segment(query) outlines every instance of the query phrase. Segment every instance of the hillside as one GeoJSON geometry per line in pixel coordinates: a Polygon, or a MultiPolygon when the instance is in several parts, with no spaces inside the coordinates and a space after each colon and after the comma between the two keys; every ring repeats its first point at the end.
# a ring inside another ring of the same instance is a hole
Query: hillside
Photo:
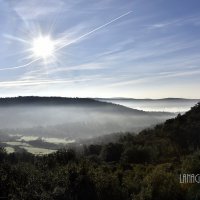
{"type": "Polygon", "coordinates": [[[164,124],[158,125],[153,129],[149,130],[145,130],[140,133],[139,135],[146,137],[152,137],[152,135],[155,137],[160,137],[169,139],[169,140],[175,144],[184,152],[184,151],[188,152],[188,150],[193,151],[199,148],[200,146],[200,103],[195,106],[189,111],[182,115],[179,114],[175,119],[171,119],[167,120],[164,124]]]}
{"type": "Polygon", "coordinates": [[[130,133],[123,135],[115,143],[99,144],[92,144],[83,148],[67,149],[62,149],[52,154],[37,157],[31,154],[25,152],[18,154],[14,153],[10,154],[6,154],[4,149],[0,149],[0,197],[6,199],[19,199],[30,200],[41,199],[62,200],[66,199],[73,200],[82,200],[86,199],[93,200],[158,200],[187,200],[200,199],[200,185],[197,183],[190,184],[180,183],[180,174],[200,174],[200,145],[199,141],[200,137],[200,103],[188,112],[173,119],[168,120],[164,123],[157,126],[155,128],[143,130],[137,135],[130,133]]]}
{"type": "Polygon", "coordinates": [[[126,131],[135,131],[137,132],[145,127],[149,127],[176,115],[170,113],[156,112],[148,112],[140,111],[122,106],[104,102],[99,102],[99,101],[87,98],[72,98],[50,97],[17,97],[15,98],[0,98],[0,128],[4,133],[7,132],[14,134],[30,135],[50,137],[57,137],[73,139],[94,137],[115,132],[126,131]]]}

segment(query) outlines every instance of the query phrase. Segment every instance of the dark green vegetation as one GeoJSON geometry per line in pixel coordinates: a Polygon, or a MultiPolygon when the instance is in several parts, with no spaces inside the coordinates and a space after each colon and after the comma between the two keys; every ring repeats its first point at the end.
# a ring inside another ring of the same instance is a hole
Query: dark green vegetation
{"type": "Polygon", "coordinates": [[[174,119],[167,120],[164,124],[157,125],[155,128],[142,131],[137,135],[130,133],[122,135],[118,141],[114,143],[102,144],[95,144],[83,147],[83,150],[75,149],[61,150],[53,154],[40,157],[36,157],[28,153],[14,154],[6,154],[2,148],[0,152],[0,197],[4,197],[4,199],[33,200],[41,199],[46,200],[96,200],[133,200],[189,200],[200,199],[200,184],[179,184],[179,173],[200,173],[200,104],[198,104],[183,116],[179,115],[174,119]]]}

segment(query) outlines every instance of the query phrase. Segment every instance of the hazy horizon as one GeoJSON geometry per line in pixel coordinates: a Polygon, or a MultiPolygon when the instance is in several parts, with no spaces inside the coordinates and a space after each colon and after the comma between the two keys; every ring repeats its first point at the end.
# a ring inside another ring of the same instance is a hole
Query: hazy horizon
{"type": "Polygon", "coordinates": [[[103,96],[81,96],[83,97],[75,96],[68,96],[62,95],[64,96],[60,95],[59,96],[53,95],[38,95],[40,96],[36,95],[32,94],[33,95],[12,95],[0,96],[0,98],[8,98],[25,97],[53,97],[70,98],[83,98],[98,99],[96,100],[101,99],[127,99],[144,100],[154,100],[171,99],[181,99],[185,100],[183,99],[190,100],[200,100],[200,98],[194,98],[178,97],[174,97],[168,96],[170,97],[153,98],[148,97],[140,98],[136,98],[133,96],[134,97],[122,96],[109,96],[111,97],[103,96]]]}

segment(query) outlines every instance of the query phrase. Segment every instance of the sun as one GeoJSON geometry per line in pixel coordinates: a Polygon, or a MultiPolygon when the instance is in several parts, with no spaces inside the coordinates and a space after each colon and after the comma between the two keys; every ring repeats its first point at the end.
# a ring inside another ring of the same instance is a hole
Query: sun
{"type": "Polygon", "coordinates": [[[33,53],[33,55],[37,58],[41,58],[46,59],[53,56],[55,51],[55,42],[49,37],[51,36],[40,36],[38,37],[33,39],[32,43],[32,47],[31,49],[33,53]]]}

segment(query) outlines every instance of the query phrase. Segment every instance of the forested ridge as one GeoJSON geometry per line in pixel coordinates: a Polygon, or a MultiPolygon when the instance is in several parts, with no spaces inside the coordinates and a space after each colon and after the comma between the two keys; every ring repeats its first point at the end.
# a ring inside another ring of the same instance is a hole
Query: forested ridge
{"type": "Polygon", "coordinates": [[[198,104],[189,111],[183,115],[178,115],[175,119],[171,119],[151,129],[142,130],[139,134],[130,133],[122,134],[118,141],[114,143],[100,144],[94,144],[78,148],[70,149],[62,149],[52,154],[41,156],[35,156],[26,152],[7,154],[2,147],[0,151],[0,195],[1,199],[24,200],[92,200],[174,200],[189,200],[200,199],[200,184],[180,184],[179,179],[179,174],[188,173],[196,174],[200,173],[200,104],[198,104]]]}

